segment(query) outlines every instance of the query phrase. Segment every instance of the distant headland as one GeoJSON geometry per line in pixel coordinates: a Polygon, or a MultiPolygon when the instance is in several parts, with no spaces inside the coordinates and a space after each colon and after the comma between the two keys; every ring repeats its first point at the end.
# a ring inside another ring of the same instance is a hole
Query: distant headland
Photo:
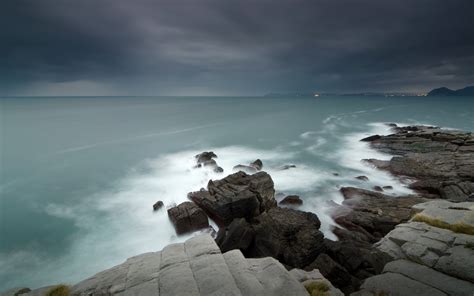
{"type": "Polygon", "coordinates": [[[434,89],[427,94],[429,96],[474,96],[474,86],[469,86],[461,89],[455,90],[454,90],[444,87],[434,89]]]}

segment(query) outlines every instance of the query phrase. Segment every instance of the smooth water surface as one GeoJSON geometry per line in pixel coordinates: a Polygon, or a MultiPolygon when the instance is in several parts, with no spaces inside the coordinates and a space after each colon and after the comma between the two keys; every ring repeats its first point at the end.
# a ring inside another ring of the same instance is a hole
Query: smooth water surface
{"type": "Polygon", "coordinates": [[[474,98],[386,97],[255,98],[205,97],[179,98],[125,97],[69,98],[6,98],[0,99],[0,267],[0,290],[16,286],[34,287],[56,283],[73,283],[140,253],[159,250],[168,243],[182,241],[186,236],[177,238],[164,210],[152,212],[152,204],[161,199],[166,205],[185,201],[187,192],[203,188],[210,178],[220,178],[231,172],[234,165],[262,158],[265,170],[272,174],[277,192],[300,195],[305,200],[302,209],[317,213],[323,223],[322,230],[330,237],[330,220],[324,212],[327,200],[342,201],[337,189],[345,184],[369,188],[376,185],[393,185],[395,194],[411,192],[391,177],[362,164],[361,158],[390,158],[370,150],[358,139],[373,133],[388,133],[385,122],[428,124],[474,131],[474,98]],[[192,170],[194,154],[212,149],[219,157],[217,161],[226,171],[222,176],[205,170],[192,170]],[[296,169],[280,171],[278,166],[295,163],[296,169]],[[369,176],[370,182],[357,181],[354,177],[361,174],[369,176]]]}

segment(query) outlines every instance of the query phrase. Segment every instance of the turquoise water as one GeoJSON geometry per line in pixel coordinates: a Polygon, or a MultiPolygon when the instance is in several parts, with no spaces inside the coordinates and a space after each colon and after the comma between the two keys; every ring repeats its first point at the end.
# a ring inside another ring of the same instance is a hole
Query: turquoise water
{"type": "Polygon", "coordinates": [[[390,156],[376,154],[357,140],[365,135],[388,132],[384,122],[433,124],[445,127],[474,130],[474,98],[382,97],[259,98],[204,97],[182,98],[121,97],[75,98],[0,98],[1,140],[0,212],[0,290],[16,286],[35,287],[59,282],[73,283],[142,252],[158,250],[170,242],[182,241],[187,237],[176,237],[164,211],[152,212],[152,204],[159,199],[169,204],[186,200],[186,193],[203,187],[209,178],[224,177],[205,170],[191,170],[194,153],[212,149],[219,156],[218,162],[229,174],[234,165],[262,159],[266,170],[272,175],[278,192],[300,194],[304,200],[303,209],[317,213],[323,222],[323,230],[330,237],[329,227],[332,223],[325,213],[325,200],[341,201],[338,186],[353,185],[370,188],[375,185],[391,185],[395,187],[394,194],[410,192],[405,186],[389,176],[364,165],[358,160],[370,157],[386,158],[390,156]],[[297,168],[280,172],[277,167],[285,164],[296,164],[297,168]],[[370,182],[358,182],[354,177],[361,174],[369,176],[370,182]]]}

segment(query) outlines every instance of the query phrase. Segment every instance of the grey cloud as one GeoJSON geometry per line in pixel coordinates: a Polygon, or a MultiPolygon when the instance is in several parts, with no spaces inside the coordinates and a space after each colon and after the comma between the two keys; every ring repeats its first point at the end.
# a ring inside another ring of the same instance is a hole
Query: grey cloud
{"type": "Polygon", "coordinates": [[[261,1],[195,1],[107,0],[61,1],[7,0],[2,3],[0,23],[0,94],[40,94],[56,88],[62,92],[68,92],[68,86],[73,86],[70,91],[77,91],[78,86],[90,86],[90,92],[105,94],[259,94],[276,91],[305,91],[424,90],[441,85],[457,87],[474,82],[474,8],[471,0],[445,1],[441,0],[397,1],[362,0],[318,1],[287,0],[261,1]]]}

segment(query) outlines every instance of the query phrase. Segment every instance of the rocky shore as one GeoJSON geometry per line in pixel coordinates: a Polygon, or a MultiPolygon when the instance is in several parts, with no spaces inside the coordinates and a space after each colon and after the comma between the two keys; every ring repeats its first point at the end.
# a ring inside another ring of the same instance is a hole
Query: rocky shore
{"type": "MultiPolygon", "coordinates": [[[[200,234],[181,244],[170,245],[158,252],[143,254],[129,259],[124,263],[96,275],[73,286],[65,287],[71,295],[350,295],[474,295],[474,138],[471,133],[423,126],[399,127],[391,123],[393,134],[385,136],[375,135],[362,139],[375,150],[395,155],[390,161],[368,159],[363,161],[380,169],[390,172],[415,191],[414,195],[394,196],[383,193],[390,187],[376,187],[373,191],[352,187],[344,187],[339,190],[345,200],[340,204],[330,203],[331,215],[337,225],[333,230],[339,241],[326,239],[320,229],[320,221],[316,214],[297,210],[303,201],[297,196],[288,196],[285,203],[277,205],[273,181],[270,175],[264,171],[264,163],[260,160],[234,167],[235,172],[219,180],[209,180],[207,187],[188,194],[189,201],[168,208],[168,215],[178,234],[209,229],[208,216],[220,227],[214,239],[208,234],[200,234]]],[[[212,151],[196,155],[195,169],[210,169],[218,173],[224,173],[212,151]]],[[[26,288],[12,290],[0,295],[49,295],[54,286],[30,291],[26,288]]]]}

